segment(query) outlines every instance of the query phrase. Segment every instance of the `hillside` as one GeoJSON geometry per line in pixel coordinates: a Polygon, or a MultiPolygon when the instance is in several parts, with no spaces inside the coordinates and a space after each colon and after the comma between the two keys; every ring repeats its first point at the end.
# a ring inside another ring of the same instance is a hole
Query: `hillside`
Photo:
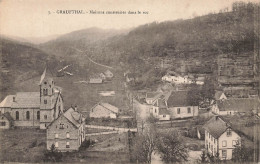
{"type": "MultiPolygon", "coordinates": [[[[0,78],[0,99],[3,99],[7,94],[11,94],[17,91],[21,91],[23,88],[19,88],[19,84],[24,81],[28,80],[37,76],[41,75],[43,71],[46,66],[48,67],[49,71],[53,71],[58,65],[58,61],[55,56],[49,55],[42,51],[28,44],[23,44],[23,43],[0,37],[0,63],[1,67],[0,78]]],[[[27,89],[30,91],[30,85],[27,89]]],[[[38,84],[33,84],[36,85],[38,84]]]]}
{"type": "Polygon", "coordinates": [[[118,61],[127,62],[129,55],[133,55],[139,58],[156,57],[201,57],[210,57],[223,53],[241,53],[251,51],[253,51],[254,35],[254,23],[253,19],[255,14],[252,7],[245,10],[228,12],[208,15],[194,18],[194,19],[145,24],[134,29],[126,35],[119,34],[117,35],[109,35],[96,29],[90,30],[76,31],[42,45],[41,48],[47,51],[50,51],[56,55],[64,54],[67,55],[79,56],[83,54],[78,52],[72,47],[87,51],[88,55],[98,61],[102,61],[108,64],[111,62],[114,63],[118,63],[118,61]]]}

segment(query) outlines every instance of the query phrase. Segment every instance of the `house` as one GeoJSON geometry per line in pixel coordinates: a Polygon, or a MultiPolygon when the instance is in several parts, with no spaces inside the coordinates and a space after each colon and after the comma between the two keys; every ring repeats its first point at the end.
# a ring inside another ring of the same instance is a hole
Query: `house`
{"type": "Polygon", "coordinates": [[[233,99],[228,99],[224,101],[220,100],[216,101],[216,105],[215,103],[212,108],[212,112],[219,115],[227,115],[244,114],[249,113],[257,110],[260,106],[259,100],[256,98],[231,98],[233,99]]]}
{"type": "Polygon", "coordinates": [[[192,105],[191,102],[188,101],[188,91],[173,91],[169,97],[166,101],[166,104],[170,113],[170,117],[173,119],[180,118],[185,118],[198,116],[198,105],[192,105]]]}
{"type": "Polygon", "coordinates": [[[117,117],[119,113],[119,109],[116,107],[108,103],[103,103],[101,102],[97,104],[90,110],[89,117],[92,118],[117,118],[117,117]]]}
{"type": "Polygon", "coordinates": [[[216,91],[214,96],[215,100],[226,100],[227,98],[224,92],[222,91],[216,91]]]}
{"type": "Polygon", "coordinates": [[[14,121],[14,126],[36,127],[40,127],[40,129],[44,129],[55,119],[63,112],[63,99],[60,91],[58,87],[55,87],[53,79],[45,77],[45,73],[44,73],[39,84],[40,92],[19,92],[14,95],[10,95],[6,96],[4,100],[0,104],[0,110],[2,114],[9,112],[14,121]]]}
{"type": "Polygon", "coordinates": [[[103,79],[101,78],[99,74],[94,74],[96,75],[92,75],[89,80],[89,83],[92,84],[99,84],[103,83],[103,79]]]}
{"type": "Polygon", "coordinates": [[[232,152],[236,145],[240,144],[241,139],[239,135],[233,130],[229,123],[224,121],[221,117],[217,116],[213,116],[203,127],[205,130],[205,147],[208,153],[214,156],[218,155],[221,160],[228,160],[232,159],[232,152]]]}
{"type": "Polygon", "coordinates": [[[100,73],[99,76],[100,76],[102,80],[106,80],[106,77],[104,73],[100,73]]]}
{"type": "Polygon", "coordinates": [[[13,127],[13,121],[14,121],[9,112],[7,112],[3,114],[0,114],[0,129],[11,129],[9,128],[13,127]]]}
{"type": "Polygon", "coordinates": [[[155,103],[154,102],[158,99],[163,95],[162,92],[147,92],[146,94],[146,98],[145,99],[146,103],[151,105],[155,103]]]}
{"type": "Polygon", "coordinates": [[[71,107],[66,111],[62,114],[50,124],[47,127],[47,149],[49,150],[52,144],[54,144],[57,150],[64,152],[70,151],[74,151],[78,150],[80,146],[85,139],[85,119],[82,114],[78,112],[76,106],[75,108],[71,107]]]}
{"type": "Polygon", "coordinates": [[[112,79],[114,75],[113,74],[110,70],[106,70],[104,73],[104,74],[107,80],[108,79],[112,79]]]}
{"type": "Polygon", "coordinates": [[[134,83],[136,76],[134,73],[128,73],[124,76],[126,77],[126,82],[129,83],[133,81],[134,83]]]}

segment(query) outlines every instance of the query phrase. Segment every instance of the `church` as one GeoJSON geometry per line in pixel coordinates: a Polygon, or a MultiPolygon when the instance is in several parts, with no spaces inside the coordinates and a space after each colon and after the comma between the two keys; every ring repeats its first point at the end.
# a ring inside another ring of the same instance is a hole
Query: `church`
{"type": "Polygon", "coordinates": [[[42,75],[39,85],[40,92],[18,92],[14,95],[10,95],[6,96],[4,100],[0,104],[0,114],[9,113],[13,120],[13,125],[17,127],[40,127],[40,129],[44,129],[63,112],[63,100],[60,89],[54,85],[54,82],[52,78],[45,77],[46,69],[42,75]]]}

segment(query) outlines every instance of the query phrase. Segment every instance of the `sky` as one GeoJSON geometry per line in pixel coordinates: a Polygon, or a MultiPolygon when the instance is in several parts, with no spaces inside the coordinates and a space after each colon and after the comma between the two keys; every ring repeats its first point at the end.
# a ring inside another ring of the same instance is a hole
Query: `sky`
{"type": "MultiPolygon", "coordinates": [[[[105,29],[125,29],[139,26],[140,25],[157,21],[157,22],[168,21],[179,19],[186,19],[207,14],[210,12],[219,12],[219,10],[228,7],[231,9],[231,4],[238,0],[0,0],[0,34],[5,35],[21,37],[25,38],[28,37],[43,37],[63,34],[82,29],[93,27],[97,27],[105,29]],[[126,11],[127,14],[89,14],[90,10],[97,11],[126,11]],[[85,14],[58,14],[56,10],[83,10],[85,14]],[[128,14],[128,11],[133,11],[148,12],[148,14],[128,14]]],[[[260,0],[242,0],[246,2],[250,1],[255,2],[259,2],[260,0]]]]}

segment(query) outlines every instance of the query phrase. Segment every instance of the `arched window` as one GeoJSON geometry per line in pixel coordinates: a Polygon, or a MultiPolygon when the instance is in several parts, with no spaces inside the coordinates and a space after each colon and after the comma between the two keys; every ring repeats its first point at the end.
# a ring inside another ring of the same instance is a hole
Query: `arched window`
{"type": "Polygon", "coordinates": [[[19,111],[16,111],[16,120],[19,120],[19,111]]]}
{"type": "Polygon", "coordinates": [[[40,111],[37,111],[37,120],[40,120],[40,111]]]}
{"type": "Polygon", "coordinates": [[[46,89],[46,95],[48,95],[48,89],[46,89]]]}
{"type": "Polygon", "coordinates": [[[30,112],[28,110],[26,113],[26,119],[29,120],[30,118],[30,112]]]}

